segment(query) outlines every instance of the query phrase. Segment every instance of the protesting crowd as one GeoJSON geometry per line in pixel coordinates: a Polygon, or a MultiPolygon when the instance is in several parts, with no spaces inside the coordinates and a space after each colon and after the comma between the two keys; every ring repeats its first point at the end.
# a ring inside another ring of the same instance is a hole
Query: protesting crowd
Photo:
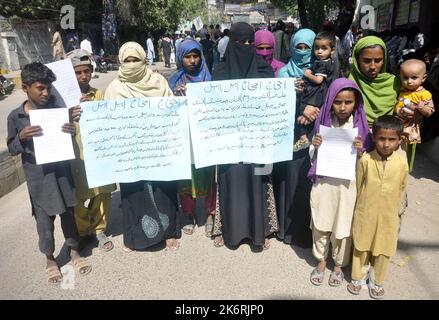
{"type": "MultiPolygon", "coordinates": [[[[238,163],[199,168],[192,165],[192,179],[176,181],[141,181],[119,184],[122,203],[124,252],[149,248],[163,242],[168,250],[178,250],[182,232],[190,236],[198,225],[204,225],[205,236],[212,241],[214,247],[237,247],[245,241],[262,250],[268,250],[273,239],[312,250],[316,263],[309,275],[310,283],[317,286],[323,285],[330,249],[334,267],[328,279],[330,286],[341,286],[345,280],[344,267],[353,266],[346,289],[352,294],[358,295],[363,285],[368,284],[370,296],[376,300],[384,297],[384,286],[390,257],[395,256],[401,221],[409,199],[406,192],[407,178],[415,160],[416,146],[425,137],[430,138],[438,127],[423,127],[435,113],[434,100],[438,98],[437,77],[438,54],[419,54],[420,45],[403,56],[397,48],[402,45],[398,35],[387,37],[387,42],[375,35],[364,35],[361,30],[350,30],[340,39],[328,23],[318,32],[305,28],[286,27],[280,20],[274,33],[267,28],[255,31],[251,25],[243,22],[234,23],[229,30],[211,26],[189,35],[180,34],[174,42],[168,34],[160,41],[166,68],[175,61],[178,70],[167,80],[149,67],[157,60],[152,35],[148,37],[145,48],[137,42],[126,42],[119,50],[120,67],[117,76],[103,92],[89,86],[94,70],[90,52],[84,48],[71,50],[64,57],[71,59],[82,94],[81,102],[103,100],[151,97],[186,96],[187,84],[223,80],[271,78],[294,78],[296,98],[294,142],[291,146],[292,160],[275,163],[268,174],[256,175],[254,171],[262,165],[250,163],[238,163]],[[317,175],[317,160],[319,149],[325,140],[320,127],[359,129],[352,146],[357,158],[355,180],[348,180],[317,175]],[[202,214],[197,209],[201,199],[202,214]]],[[[92,266],[81,254],[81,249],[93,236],[98,240],[99,248],[105,251],[113,249],[113,242],[105,233],[115,184],[88,188],[80,129],[81,106],[71,110],[71,121],[59,129],[73,135],[76,160],[36,165],[33,138],[43,134],[41,127],[30,125],[29,110],[52,107],[51,87],[56,78],[48,67],[36,61],[23,67],[21,77],[27,100],[9,114],[7,144],[11,154],[21,156],[39,239],[39,249],[47,258],[47,281],[52,284],[61,283],[62,275],[54,257],[54,219],[59,215],[66,243],[71,249],[71,261],[80,275],[91,273],[92,266]]]]}

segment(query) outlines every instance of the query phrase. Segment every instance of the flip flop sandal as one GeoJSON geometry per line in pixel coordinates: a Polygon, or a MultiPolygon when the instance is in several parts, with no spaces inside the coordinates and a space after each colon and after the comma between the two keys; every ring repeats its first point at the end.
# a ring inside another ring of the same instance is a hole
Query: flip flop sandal
{"type": "Polygon", "coordinates": [[[84,276],[90,273],[92,269],[91,264],[87,262],[88,261],[84,258],[81,257],[74,260],[72,260],[72,263],[78,273],[82,276],[84,276]]]}
{"type": "Polygon", "coordinates": [[[324,278],[325,272],[323,271],[322,273],[317,267],[311,272],[310,279],[311,283],[314,285],[318,286],[322,285],[324,278]]]}
{"type": "Polygon", "coordinates": [[[61,283],[63,277],[58,266],[52,266],[48,268],[46,268],[47,278],[48,284],[55,285],[57,285],[61,283]],[[54,280],[56,281],[51,281],[54,280]]]}
{"type": "Polygon", "coordinates": [[[371,283],[373,284],[369,284],[369,294],[371,298],[376,299],[381,299],[383,298],[385,293],[383,285],[378,285],[371,283]]]}
{"type": "Polygon", "coordinates": [[[329,280],[329,285],[333,287],[337,287],[341,285],[344,279],[344,274],[342,271],[336,272],[332,271],[329,280]]]}
{"type": "Polygon", "coordinates": [[[362,281],[360,280],[353,280],[347,285],[347,289],[351,294],[355,295],[359,295],[361,291],[362,287],[362,281]]]}
{"type": "Polygon", "coordinates": [[[98,241],[98,245],[101,250],[105,252],[111,251],[114,247],[114,245],[112,241],[103,233],[96,235],[96,237],[98,241]],[[107,245],[110,244],[110,246],[107,245]]]}
{"type": "Polygon", "coordinates": [[[195,225],[193,224],[187,224],[189,225],[185,225],[182,229],[184,233],[188,235],[192,235],[193,234],[195,229],[195,225]]]}
{"type": "Polygon", "coordinates": [[[216,236],[214,240],[214,246],[216,247],[220,247],[224,246],[224,240],[222,236],[220,235],[221,236],[216,236]]]}

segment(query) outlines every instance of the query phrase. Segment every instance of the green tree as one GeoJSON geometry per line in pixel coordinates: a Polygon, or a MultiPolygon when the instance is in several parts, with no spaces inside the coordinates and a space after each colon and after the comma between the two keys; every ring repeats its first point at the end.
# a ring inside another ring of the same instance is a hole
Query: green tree
{"type": "Polygon", "coordinates": [[[181,21],[194,19],[197,15],[202,17],[203,21],[207,21],[207,4],[205,0],[143,0],[129,1],[119,0],[117,3],[117,8],[118,14],[125,24],[135,24],[140,28],[150,30],[174,31],[181,21]]]}
{"type": "Polygon", "coordinates": [[[61,8],[64,5],[72,5],[75,9],[75,19],[80,22],[89,21],[100,21],[100,15],[102,12],[102,1],[92,1],[70,0],[0,0],[0,15],[7,17],[17,17],[31,19],[44,19],[59,20],[61,8]]]}
{"type": "Polygon", "coordinates": [[[302,26],[310,28],[316,30],[320,29],[322,22],[327,19],[328,16],[333,10],[341,8],[343,1],[335,0],[270,0],[271,3],[277,7],[281,8],[285,10],[290,14],[298,14],[302,26]]]}

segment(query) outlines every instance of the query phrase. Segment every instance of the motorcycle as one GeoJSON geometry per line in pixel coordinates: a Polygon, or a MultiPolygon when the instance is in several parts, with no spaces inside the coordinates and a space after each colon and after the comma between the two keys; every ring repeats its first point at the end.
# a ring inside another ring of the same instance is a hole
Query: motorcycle
{"type": "Polygon", "coordinates": [[[11,94],[14,89],[15,85],[16,84],[12,81],[6,78],[2,75],[0,75],[0,95],[3,96],[11,94]]]}
{"type": "Polygon", "coordinates": [[[93,58],[96,64],[96,69],[95,71],[102,73],[107,73],[108,71],[108,67],[104,57],[100,55],[94,55],[93,58]]]}

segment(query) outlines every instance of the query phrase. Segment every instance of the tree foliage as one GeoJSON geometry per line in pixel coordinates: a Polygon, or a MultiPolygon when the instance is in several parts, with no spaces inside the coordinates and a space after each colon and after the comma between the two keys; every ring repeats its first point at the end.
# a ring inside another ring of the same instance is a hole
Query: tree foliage
{"type": "Polygon", "coordinates": [[[330,13],[335,10],[340,8],[342,1],[336,0],[270,0],[272,4],[287,11],[289,14],[293,14],[299,15],[302,26],[312,28],[310,29],[319,30],[323,22],[328,18],[330,13]]]}
{"type": "Polygon", "coordinates": [[[7,17],[18,17],[30,19],[45,19],[56,20],[60,19],[61,8],[65,5],[72,5],[75,9],[75,19],[78,21],[100,21],[100,15],[102,12],[102,1],[63,0],[0,0],[0,15],[7,17]]]}
{"type": "Polygon", "coordinates": [[[205,0],[141,0],[129,1],[119,0],[117,6],[118,12],[124,23],[135,24],[142,29],[172,31],[176,29],[180,22],[187,20],[191,20],[198,16],[202,17],[203,21],[207,21],[207,9],[205,0]]]}

